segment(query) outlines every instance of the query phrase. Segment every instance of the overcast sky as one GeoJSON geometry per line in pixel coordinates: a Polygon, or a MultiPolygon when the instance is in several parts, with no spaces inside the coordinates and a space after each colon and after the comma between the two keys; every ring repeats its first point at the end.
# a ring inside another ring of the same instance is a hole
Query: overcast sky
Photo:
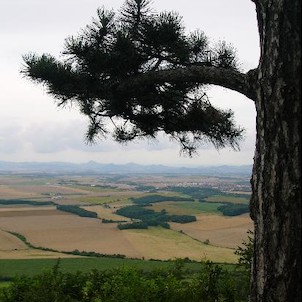
{"type": "MultiPolygon", "coordinates": [[[[68,36],[75,35],[95,18],[97,8],[102,6],[118,10],[125,1],[121,0],[0,0],[0,37],[1,41],[0,54],[0,121],[0,160],[20,162],[21,161],[53,161],[86,162],[92,160],[102,163],[123,163],[134,162],[142,164],[157,164],[190,166],[195,165],[252,164],[255,144],[255,110],[253,102],[240,94],[220,88],[213,88],[210,92],[211,102],[222,108],[231,108],[235,113],[235,119],[240,126],[246,129],[245,139],[241,144],[241,149],[238,153],[228,148],[218,151],[209,145],[198,150],[198,155],[191,158],[180,156],[178,145],[165,138],[159,138],[158,143],[145,141],[120,145],[108,139],[93,146],[85,144],[86,118],[72,108],[58,109],[53,100],[41,85],[36,85],[20,76],[22,65],[22,55],[32,52],[40,54],[49,53],[58,57],[63,49],[64,41],[68,36]]],[[[236,49],[244,72],[257,66],[259,58],[259,46],[255,8],[251,0],[186,0],[154,0],[153,5],[156,11],[171,10],[179,12],[188,31],[202,29],[213,43],[223,39],[231,43],[236,49]]]]}

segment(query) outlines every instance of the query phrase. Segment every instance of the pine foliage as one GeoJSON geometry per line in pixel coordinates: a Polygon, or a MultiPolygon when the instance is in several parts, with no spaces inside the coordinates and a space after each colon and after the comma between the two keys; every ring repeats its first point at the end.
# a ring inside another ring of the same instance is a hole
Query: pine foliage
{"type": "Polygon", "coordinates": [[[101,8],[97,9],[97,16],[79,35],[66,38],[62,61],[47,54],[40,55],[30,54],[24,56],[25,66],[22,71],[26,77],[47,87],[48,93],[58,100],[58,105],[75,104],[83,114],[90,119],[86,138],[91,142],[110,133],[118,142],[126,142],[140,137],[154,139],[159,132],[163,132],[180,143],[182,150],[192,155],[199,143],[212,142],[217,149],[228,145],[237,150],[243,130],[235,125],[232,111],[215,108],[210,102],[204,85],[199,82],[184,79],[180,80],[172,77],[163,81],[157,79],[156,74],[166,70],[175,71],[193,66],[203,66],[233,70],[239,70],[234,48],[223,41],[212,48],[202,30],[187,34],[180,16],[174,12],[153,13],[149,0],[127,0],[119,13],[101,8]],[[108,120],[113,127],[108,125],[108,120]]]}

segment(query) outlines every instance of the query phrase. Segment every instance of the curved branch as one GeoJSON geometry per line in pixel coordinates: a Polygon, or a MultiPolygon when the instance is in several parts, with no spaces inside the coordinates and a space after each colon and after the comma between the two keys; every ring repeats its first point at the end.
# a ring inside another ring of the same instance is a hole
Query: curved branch
{"type": "Polygon", "coordinates": [[[244,95],[254,101],[255,99],[255,91],[251,83],[254,81],[250,80],[256,75],[256,70],[252,70],[245,74],[234,70],[209,66],[192,66],[190,67],[183,67],[165,70],[154,71],[148,72],[124,81],[117,86],[117,91],[134,91],[146,85],[153,84],[162,84],[168,82],[184,82],[202,84],[209,84],[221,86],[238,92],[244,95]]]}

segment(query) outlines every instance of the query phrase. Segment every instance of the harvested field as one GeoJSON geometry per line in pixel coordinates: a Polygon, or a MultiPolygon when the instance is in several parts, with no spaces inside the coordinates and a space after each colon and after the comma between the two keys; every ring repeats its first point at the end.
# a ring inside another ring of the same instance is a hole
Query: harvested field
{"type": "Polygon", "coordinates": [[[37,194],[52,194],[50,193],[57,194],[68,195],[72,194],[76,195],[81,194],[87,194],[87,190],[78,188],[70,187],[59,185],[53,185],[49,184],[51,185],[22,185],[14,187],[16,191],[18,191],[26,194],[27,193],[34,192],[37,194]]]}
{"type": "Polygon", "coordinates": [[[152,227],[148,230],[129,230],[123,231],[128,240],[132,242],[134,247],[147,259],[168,259],[183,258],[187,257],[198,261],[207,260],[224,263],[232,263],[237,262],[238,258],[234,254],[234,250],[221,247],[219,248],[204,244],[193,239],[181,233],[166,229],[152,227]]]}
{"type": "Polygon", "coordinates": [[[1,252],[17,250],[27,249],[27,245],[15,236],[11,234],[0,229],[0,254],[1,252]]]}
{"type": "Polygon", "coordinates": [[[116,223],[104,224],[99,219],[85,218],[69,214],[47,215],[47,212],[56,210],[45,211],[39,215],[35,215],[35,211],[23,211],[24,216],[11,216],[1,217],[0,224],[0,229],[18,233],[24,236],[28,242],[37,247],[49,248],[60,251],[71,251],[75,250],[84,251],[94,251],[103,254],[113,255],[114,254],[121,254],[131,258],[160,259],[162,260],[183,257],[188,257],[195,260],[206,259],[217,262],[235,262],[237,259],[232,249],[223,247],[214,247],[195,240],[186,235],[174,230],[168,230],[160,228],[151,228],[148,230],[119,230],[116,223]],[[29,216],[30,212],[34,216],[29,216]]]}
{"type": "Polygon", "coordinates": [[[196,215],[197,220],[196,222],[184,224],[170,223],[172,229],[183,232],[191,237],[203,242],[209,241],[209,244],[222,247],[235,248],[241,245],[243,240],[247,238],[247,230],[253,230],[253,223],[251,219],[248,214],[243,214],[243,215],[231,217],[214,215],[196,215]]]}
{"type": "Polygon", "coordinates": [[[14,217],[3,217],[0,221],[0,228],[10,231],[19,233],[26,237],[27,241],[36,246],[62,251],[71,251],[75,250],[86,251],[93,251],[104,254],[123,254],[128,256],[141,258],[142,256],[133,248],[132,243],[127,240],[121,231],[116,228],[116,224],[102,224],[100,219],[84,218],[68,214],[65,215],[22,216],[17,219],[14,217]]]}
{"type": "Polygon", "coordinates": [[[24,192],[16,187],[9,187],[11,186],[1,184],[0,186],[1,198],[6,199],[10,199],[15,198],[13,199],[20,198],[33,198],[38,197],[41,195],[34,192],[24,192]]]}
{"type": "Polygon", "coordinates": [[[68,215],[68,213],[61,211],[56,210],[56,207],[52,206],[40,207],[33,207],[31,206],[25,207],[21,206],[23,207],[16,207],[10,208],[6,207],[0,208],[0,217],[20,217],[31,216],[29,217],[36,216],[42,216],[61,215],[68,215]]]}
{"type": "Polygon", "coordinates": [[[17,259],[40,258],[53,258],[74,257],[76,256],[52,252],[34,249],[30,248],[22,241],[15,236],[7,232],[0,230],[0,259],[17,259]]]}

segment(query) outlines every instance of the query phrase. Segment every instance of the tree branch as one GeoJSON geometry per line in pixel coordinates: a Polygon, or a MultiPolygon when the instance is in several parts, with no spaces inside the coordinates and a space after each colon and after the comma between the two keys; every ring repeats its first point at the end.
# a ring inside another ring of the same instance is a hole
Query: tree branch
{"type": "Polygon", "coordinates": [[[169,69],[165,70],[153,71],[145,73],[127,80],[119,84],[116,91],[134,91],[150,84],[156,84],[184,82],[200,84],[209,84],[221,86],[238,92],[253,100],[255,99],[255,92],[251,84],[251,76],[252,78],[256,75],[256,70],[252,70],[245,74],[234,70],[209,66],[192,66],[190,67],[169,69]]]}

